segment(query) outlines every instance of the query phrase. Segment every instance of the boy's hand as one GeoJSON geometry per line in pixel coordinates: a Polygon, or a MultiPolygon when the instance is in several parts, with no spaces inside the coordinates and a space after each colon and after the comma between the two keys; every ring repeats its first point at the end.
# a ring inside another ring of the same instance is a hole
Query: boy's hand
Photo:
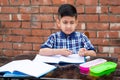
{"type": "Polygon", "coordinates": [[[85,48],[81,48],[78,53],[80,56],[85,56],[86,52],[87,54],[87,49],[85,48]]]}
{"type": "Polygon", "coordinates": [[[72,54],[72,51],[71,51],[67,49],[60,49],[59,52],[60,50],[60,55],[67,56],[72,54]]]}

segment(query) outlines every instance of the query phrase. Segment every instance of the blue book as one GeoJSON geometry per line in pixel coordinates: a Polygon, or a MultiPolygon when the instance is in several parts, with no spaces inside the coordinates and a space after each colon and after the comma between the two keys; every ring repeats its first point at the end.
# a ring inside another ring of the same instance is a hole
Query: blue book
{"type": "Polygon", "coordinates": [[[4,73],[3,77],[31,77],[28,75],[20,72],[16,72],[10,73],[12,72],[7,72],[5,73],[4,73]]]}

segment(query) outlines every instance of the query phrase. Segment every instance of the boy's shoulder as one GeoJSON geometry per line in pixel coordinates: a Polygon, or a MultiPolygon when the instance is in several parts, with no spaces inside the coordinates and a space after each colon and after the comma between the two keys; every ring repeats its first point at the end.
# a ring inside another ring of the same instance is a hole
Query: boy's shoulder
{"type": "Polygon", "coordinates": [[[84,33],[76,31],[75,30],[75,35],[79,36],[84,35],[84,33]]]}
{"type": "Polygon", "coordinates": [[[60,32],[56,32],[52,33],[49,37],[56,37],[60,36],[60,32]]]}

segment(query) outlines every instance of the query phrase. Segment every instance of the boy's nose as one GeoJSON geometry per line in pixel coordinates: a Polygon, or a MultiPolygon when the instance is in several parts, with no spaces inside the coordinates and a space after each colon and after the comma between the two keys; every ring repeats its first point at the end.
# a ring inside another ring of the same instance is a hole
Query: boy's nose
{"type": "Polygon", "coordinates": [[[69,24],[67,24],[67,28],[70,28],[72,26],[69,24]]]}

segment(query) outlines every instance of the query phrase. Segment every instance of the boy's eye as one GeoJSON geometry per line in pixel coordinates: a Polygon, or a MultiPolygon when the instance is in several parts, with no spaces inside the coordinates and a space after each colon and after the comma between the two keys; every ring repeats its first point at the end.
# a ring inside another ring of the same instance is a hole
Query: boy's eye
{"type": "Polygon", "coordinates": [[[66,22],[68,21],[63,21],[63,24],[69,24],[67,23],[71,24],[74,24],[74,21],[66,22]]]}
{"type": "Polygon", "coordinates": [[[74,24],[74,21],[70,21],[70,24],[74,24]]]}
{"type": "Polygon", "coordinates": [[[67,21],[63,21],[63,24],[68,24],[68,22],[67,21]]]}

